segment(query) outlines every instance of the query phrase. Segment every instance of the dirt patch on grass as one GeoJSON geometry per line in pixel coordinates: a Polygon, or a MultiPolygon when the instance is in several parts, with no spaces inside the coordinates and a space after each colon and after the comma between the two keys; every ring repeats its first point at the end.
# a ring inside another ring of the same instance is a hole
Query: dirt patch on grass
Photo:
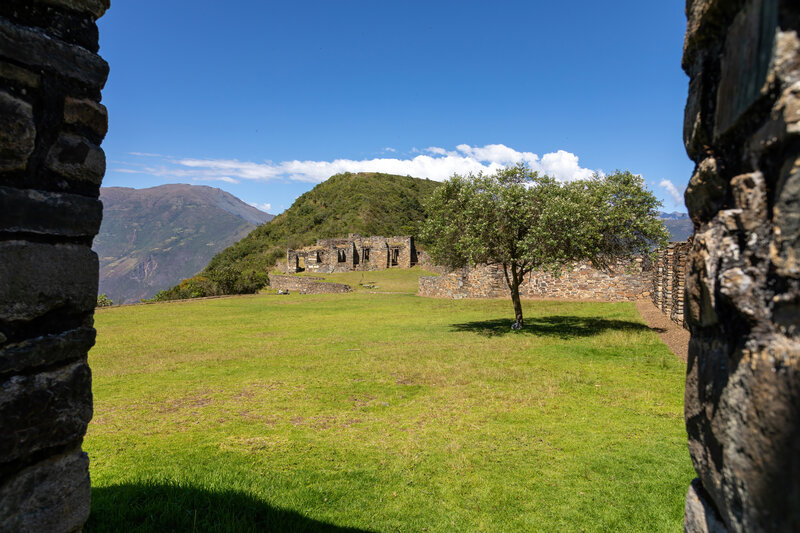
{"type": "Polygon", "coordinates": [[[685,362],[688,360],[688,346],[691,333],[671,320],[657,308],[648,300],[640,300],[636,302],[637,310],[642,318],[651,330],[657,332],[662,340],[678,358],[685,362]]]}

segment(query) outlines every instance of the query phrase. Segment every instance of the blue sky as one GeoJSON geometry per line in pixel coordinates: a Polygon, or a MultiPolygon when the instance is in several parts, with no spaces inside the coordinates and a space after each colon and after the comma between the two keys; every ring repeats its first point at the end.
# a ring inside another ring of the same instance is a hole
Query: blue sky
{"type": "Polygon", "coordinates": [[[109,162],[104,186],[146,187],[175,182],[219,187],[274,214],[288,208],[296,197],[337,171],[377,170],[442,180],[453,173],[495,168],[522,159],[540,171],[565,179],[625,168],[642,175],[668,211],[684,209],[681,197],[693,167],[683,149],[681,133],[688,82],[680,67],[685,20],[683,0],[598,2],[594,1],[393,2],[379,1],[186,1],[116,0],[100,22],[101,52],[112,68],[102,99],[109,110],[110,131],[103,145],[109,162]]]}

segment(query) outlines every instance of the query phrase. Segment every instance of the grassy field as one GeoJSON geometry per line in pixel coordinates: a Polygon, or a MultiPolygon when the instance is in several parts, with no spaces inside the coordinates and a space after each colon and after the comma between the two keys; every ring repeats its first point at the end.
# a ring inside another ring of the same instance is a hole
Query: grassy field
{"type": "Polygon", "coordinates": [[[305,272],[292,275],[303,277],[322,278],[327,282],[343,283],[350,285],[354,292],[375,293],[395,293],[416,294],[418,287],[418,276],[435,276],[439,274],[423,270],[418,267],[410,269],[391,269],[380,271],[347,272],[323,274],[305,272]]]}
{"type": "MultiPolygon", "coordinates": [[[[433,300],[406,294],[356,293],[344,295],[263,295],[104,309],[95,314],[99,340],[89,356],[94,378],[95,414],[84,444],[91,458],[92,513],[85,531],[680,531],[685,491],[694,475],[687,450],[682,414],[683,366],[641,321],[632,304],[525,302],[527,326],[522,332],[510,332],[511,306],[507,301],[433,300]]],[[[412,287],[412,280],[383,280],[372,274],[378,286],[412,287]]]]}

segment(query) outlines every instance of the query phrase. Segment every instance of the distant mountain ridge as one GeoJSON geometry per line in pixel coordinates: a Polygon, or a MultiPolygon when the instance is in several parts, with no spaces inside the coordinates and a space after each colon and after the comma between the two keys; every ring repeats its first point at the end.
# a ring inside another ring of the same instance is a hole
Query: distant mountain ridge
{"type": "Polygon", "coordinates": [[[659,217],[662,221],[670,234],[670,241],[675,242],[680,241],[684,241],[694,234],[694,226],[688,214],[675,211],[670,213],[660,212],[659,217]]]}
{"type": "Polygon", "coordinates": [[[213,187],[179,184],[171,184],[143,189],[116,187],[101,188],[100,198],[104,206],[103,221],[93,247],[100,259],[100,293],[104,293],[116,303],[131,303],[154,296],[157,292],[199,272],[215,254],[244,237],[259,225],[269,221],[274,217],[255,208],[224,191],[213,187]]]}

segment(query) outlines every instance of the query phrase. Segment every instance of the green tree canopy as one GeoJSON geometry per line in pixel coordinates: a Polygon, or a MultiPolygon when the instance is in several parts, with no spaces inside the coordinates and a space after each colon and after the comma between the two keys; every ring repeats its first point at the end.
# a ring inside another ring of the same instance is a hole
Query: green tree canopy
{"type": "Polygon", "coordinates": [[[428,217],[421,236],[429,243],[428,251],[435,262],[453,268],[486,264],[501,264],[511,294],[515,312],[514,328],[523,327],[523,318],[519,290],[525,274],[535,270],[545,270],[556,274],[576,261],[591,261],[597,268],[606,268],[619,259],[632,259],[634,255],[648,253],[653,247],[666,244],[669,235],[657,216],[660,203],[645,187],[643,179],[627,171],[563,183],[547,176],[540,176],[525,165],[519,164],[488,175],[455,175],[435,191],[426,205],[428,217]]]}

